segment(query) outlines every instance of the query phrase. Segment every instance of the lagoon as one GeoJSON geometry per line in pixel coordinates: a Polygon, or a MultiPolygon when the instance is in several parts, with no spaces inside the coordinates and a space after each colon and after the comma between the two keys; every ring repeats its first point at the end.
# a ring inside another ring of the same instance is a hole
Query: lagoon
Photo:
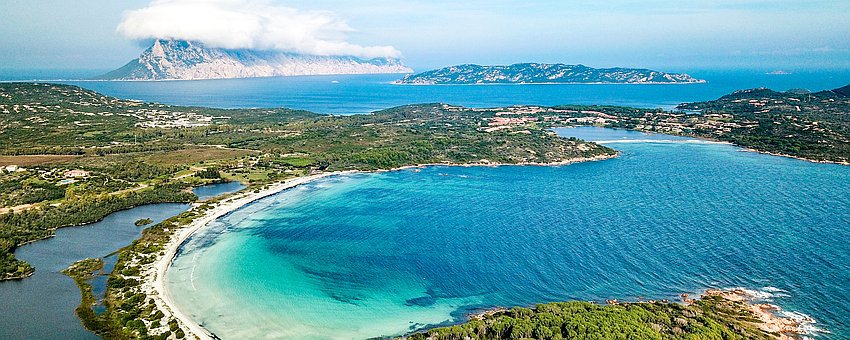
{"type": "Polygon", "coordinates": [[[224,195],[240,191],[246,187],[243,183],[233,181],[235,182],[226,182],[210,184],[194,188],[192,191],[197,196],[199,201],[203,201],[215,198],[224,195]]]}
{"type": "MultiPolygon", "coordinates": [[[[15,253],[17,257],[30,263],[36,270],[33,276],[22,280],[0,282],[0,339],[98,339],[95,335],[84,328],[74,311],[81,301],[81,292],[72,279],[61,272],[76,261],[88,258],[105,257],[106,271],[110,271],[116,260],[111,254],[140,237],[143,227],[134,226],[135,221],[142,218],[151,218],[155,224],[189,209],[189,204],[177,204],[168,203],[146,205],[108,215],[102,221],[78,227],[59,228],[54,237],[19,247],[15,253]]],[[[96,293],[103,294],[105,277],[94,283],[96,293]]]]}

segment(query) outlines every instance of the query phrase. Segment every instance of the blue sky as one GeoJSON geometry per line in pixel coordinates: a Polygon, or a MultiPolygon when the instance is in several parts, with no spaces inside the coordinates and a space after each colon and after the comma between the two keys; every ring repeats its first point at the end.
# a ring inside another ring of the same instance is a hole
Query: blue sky
{"type": "MultiPolygon", "coordinates": [[[[438,1],[364,0],[356,1],[214,0],[233,6],[249,3],[293,8],[306,25],[324,25],[327,17],[333,28],[314,26],[306,38],[320,41],[330,39],[350,46],[344,51],[399,51],[410,66],[420,69],[463,63],[501,64],[527,61],[577,63],[600,67],[607,66],[649,67],[670,70],[717,68],[795,69],[850,68],[850,1],[827,0],[795,1],[778,0],[708,1],[615,0],[605,1],[534,1],[494,0],[438,1]]],[[[118,32],[117,28],[129,11],[149,7],[151,0],[93,0],[59,1],[33,0],[29,1],[1,1],[0,10],[4,18],[0,23],[0,68],[50,68],[107,69],[119,67],[139,54],[143,48],[140,42],[129,38],[151,33],[143,28],[118,32]]],[[[274,44],[278,36],[273,35],[255,39],[261,45],[304,51],[316,50],[293,43],[274,44]]],[[[203,0],[157,0],[193,3],[203,0]]],[[[295,36],[292,41],[304,41],[304,36],[295,36]]]]}

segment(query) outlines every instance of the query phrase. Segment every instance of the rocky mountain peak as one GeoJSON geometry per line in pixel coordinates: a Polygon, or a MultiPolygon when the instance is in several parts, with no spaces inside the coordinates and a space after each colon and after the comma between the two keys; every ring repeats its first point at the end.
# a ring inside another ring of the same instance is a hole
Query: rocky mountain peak
{"type": "Polygon", "coordinates": [[[355,74],[398,73],[412,73],[411,69],[407,67],[398,59],[386,58],[363,59],[349,56],[317,56],[275,51],[235,50],[208,47],[201,43],[177,40],[158,39],[154,41],[152,46],[143,52],[140,57],[122,67],[97,78],[99,79],[116,80],[160,80],[183,79],[213,79],[310,75],[355,74]]]}

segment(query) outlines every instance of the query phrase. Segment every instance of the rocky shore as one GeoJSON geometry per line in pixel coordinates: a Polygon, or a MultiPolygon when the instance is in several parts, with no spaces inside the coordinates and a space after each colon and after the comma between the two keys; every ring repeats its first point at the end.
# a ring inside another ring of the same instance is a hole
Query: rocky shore
{"type": "Polygon", "coordinates": [[[810,325],[814,324],[815,320],[807,316],[803,316],[798,318],[781,316],[782,308],[773,304],[758,302],[759,298],[750,291],[743,289],[737,288],[735,289],[710,289],[702,294],[701,299],[709,297],[718,297],[726,301],[733,303],[740,304],[742,308],[752,313],[756,321],[752,322],[754,326],[767,333],[776,334],[779,339],[788,340],[797,339],[801,336],[808,335],[811,331],[810,325]]]}
{"type": "Polygon", "coordinates": [[[604,160],[616,158],[620,156],[619,152],[612,154],[606,154],[590,157],[573,158],[561,161],[544,163],[538,162],[510,163],[491,162],[485,159],[470,163],[434,163],[411,165],[392,169],[378,170],[375,172],[380,172],[397,171],[409,169],[423,168],[431,166],[473,167],[489,167],[512,166],[562,166],[572,164],[604,160]]]}
{"type": "Polygon", "coordinates": [[[713,338],[776,339],[785,340],[807,338],[815,332],[826,332],[813,327],[815,320],[802,314],[783,312],[778,306],[762,302],[767,293],[743,289],[709,289],[693,300],[689,294],[682,294],[682,303],[665,300],[645,300],[639,297],[637,302],[624,302],[616,300],[607,300],[605,304],[577,301],[545,303],[526,308],[522,307],[505,308],[497,307],[467,315],[467,321],[461,324],[418,331],[401,337],[401,339],[426,339],[431,340],[469,338],[538,338],[535,334],[553,334],[568,338],[581,334],[590,338],[693,338],[704,339],[713,338]]]}

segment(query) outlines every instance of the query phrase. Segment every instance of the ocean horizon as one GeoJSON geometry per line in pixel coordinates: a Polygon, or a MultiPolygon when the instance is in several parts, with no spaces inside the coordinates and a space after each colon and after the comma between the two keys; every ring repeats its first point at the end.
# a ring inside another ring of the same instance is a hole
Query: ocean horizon
{"type": "Polygon", "coordinates": [[[480,108],[519,105],[541,105],[548,106],[574,104],[591,105],[611,105],[650,108],[674,109],[676,105],[685,102],[713,100],[737,90],[764,87],[780,91],[792,89],[807,89],[813,91],[833,89],[850,84],[850,70],[802,70],[784,74],[771,74],[764,70],[711,69],[683,71],[697,78],[708,80],[703,84],[514,84],[480,85],[395,85],[390,83],[403,76],[394,74],[372,75],[336,75],[200,80],[154,81],[91,81],[69,80],[93,72],[84,70],[0,71],[0,80],[43,79],[58,78],[54,82],[75,85],[115,97],[175,105],[226,108],[270,108],[283,107],[337,115],[362,114],[403,105],[436,102],[480,108]]]}

